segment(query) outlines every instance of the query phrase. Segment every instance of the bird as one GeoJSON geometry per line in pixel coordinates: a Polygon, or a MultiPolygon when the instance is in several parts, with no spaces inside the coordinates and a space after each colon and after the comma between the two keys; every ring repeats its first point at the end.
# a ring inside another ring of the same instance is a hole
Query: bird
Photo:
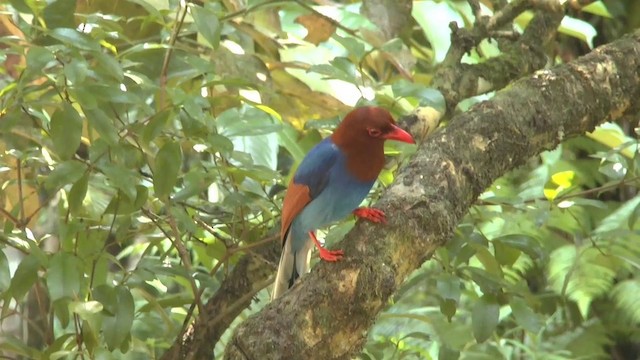
{"type": "Polygon", "coordinates": [[[330,262],[340,261],[344,254],[342,250],[331,250],[324,248],[316,238],[315,231],[341,219],[352,213],[357,217],[376,223],[386,223],[385,213],[378,209],[358,207],[369,192],[383,167],[385,162],[384,145],[385,140],[394,140],[407,143],[416,143],[411,135],[397,126],[391,114],[384,108],[373,106],[357,107],[349,112],[331,135],[320,142],[305,156],[291,179],[283,200],[280,236],[282,244],[282,250],[272,296],[272,300],[278,298],[294,284],[299,277],[309,271],[310,256],[314,245],[318,249],[320,259],[330,262]]]}

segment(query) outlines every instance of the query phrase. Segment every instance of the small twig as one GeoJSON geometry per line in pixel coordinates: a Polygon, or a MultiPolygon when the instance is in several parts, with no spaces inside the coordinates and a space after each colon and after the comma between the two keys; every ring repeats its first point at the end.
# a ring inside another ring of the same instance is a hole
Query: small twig
{"type": "Polygon", "coordinates": [[[74,325],[75,334],[75,338],[78,349],[78,354],[80,354],[81,359],[85,359],[84,358],[82,350],[83,341],[82,336],[82,328],[80,324],[79,323],[79,315],[76,313],[74,313],[73,321],[74,325]]]}
{"type": "MultiPolygon", "coordinates": [[[[43,292],[42,285],[40,282],[36,282],[32,289],[41,315],[44,322],[46,318],[44,315],[50,313],[47,309],[47,305],[50,301],[46,298],[44,299],[41,297],[46,296],[47,292],[43,292]]],[[[53,341],[51,336],[53,323],[51,321],[49,324],[45,323],[43,327],[47,330],[42,332],[43,339],[46,343],[50,345],[53,341]]]]}
{"type": "Polygon", "coordinates": [[[486,30],[495,30],[499,29],[506,24],[511,22],[521,13],[525,10],[533,5],[530,0],[514,0],[501,9],[496,12],[487,20],[486,25],[486,30]]]}
{"type": "Polygon", "coordinates": [[[468,0],[469,5],[475,18],[475,24],[476,26],[480,25],[480,24],[482,20],[481,8],[480,4],[478,0],[468,0]]]}
{"type": "Polygon", "coordinates": [[[22,164],[20,159],[16,158],[17,179],[18,185],[18,192],[20,208],[20,224],[19,226],[23,232],[27,224],[25,221],[25,217],[24,202],[23,196],[22,175],[22,164]]]}
{"type": "Polygon", "coordinates": [[[7,211],[2,207],[0,207],[0,214],[4,215],[7,219],[11,221],[15,226],[20,227],[21,227],[21,221],[15,217],[7,211]]]}
{"type": "MultiPolygon", "coordinates": [[[[173,28],[168,47],[163,60],[163,64],[161,69],[160,80],[160,103],[161,107],[164,106],[165,94],[168,73],[168,69],[173,51],[178,35],[187,15],[188,11],[188,6],[185,4],[183,13],[179,20],[175,23],[173,28]]],[[[177,19],[182,8],[179,4],[176,14],[177,19]]]]}

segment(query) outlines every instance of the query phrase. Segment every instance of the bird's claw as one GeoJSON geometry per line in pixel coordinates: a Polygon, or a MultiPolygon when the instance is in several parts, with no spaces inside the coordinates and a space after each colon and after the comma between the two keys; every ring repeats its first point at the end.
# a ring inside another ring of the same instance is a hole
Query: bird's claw
{"type": "Polygon", "coordinates": [[[345,253],[341,250],[330,250],[323,248],[319,248],[319,255],[322,260],[330,262],[335,262],[341,260],[344,254],[345,253]]]}
{"type": "Polygon", "coordinates": [[[356,217],[365,219],[374,223],[386,223],[386,217],[385,213],[381,210],[373,208],[358,208],[352,212],[356,217]]]}

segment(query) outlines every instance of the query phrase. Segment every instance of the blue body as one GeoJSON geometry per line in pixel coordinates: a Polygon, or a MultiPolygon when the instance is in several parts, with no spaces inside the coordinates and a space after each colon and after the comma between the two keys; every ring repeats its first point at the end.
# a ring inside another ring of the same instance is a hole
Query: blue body
{"type": "Polygon", "coordinates": [[[294,176],[294,183],[308,185],[310,192],[311,202],[299,213],[293,221],[290,229],[293,253],[299,251],[309,239],[308,232],[328,225],[345,217],[358,207],[369,192],[375,181],[360,181],[350,174],[346,166],[346,155],[332,142],[330,137],[323,140],[310,151],[303,160],[294,176]]]}

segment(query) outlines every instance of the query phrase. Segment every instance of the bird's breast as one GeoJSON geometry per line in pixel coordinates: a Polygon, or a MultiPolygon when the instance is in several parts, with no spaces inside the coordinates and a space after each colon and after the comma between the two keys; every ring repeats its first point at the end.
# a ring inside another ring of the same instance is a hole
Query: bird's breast
{"type": "Polygon", "coordinates": [[[371,181],[362,181],[351,175],[347,171],[345,159],[338,159],[334,167],[330,170],[329,179],[325,189],[305,207],[292,223],[295,238],[305,237],[306,233],[324,227],[345,217],[358,207],[369,192],[375,180],[371,181]]]}

